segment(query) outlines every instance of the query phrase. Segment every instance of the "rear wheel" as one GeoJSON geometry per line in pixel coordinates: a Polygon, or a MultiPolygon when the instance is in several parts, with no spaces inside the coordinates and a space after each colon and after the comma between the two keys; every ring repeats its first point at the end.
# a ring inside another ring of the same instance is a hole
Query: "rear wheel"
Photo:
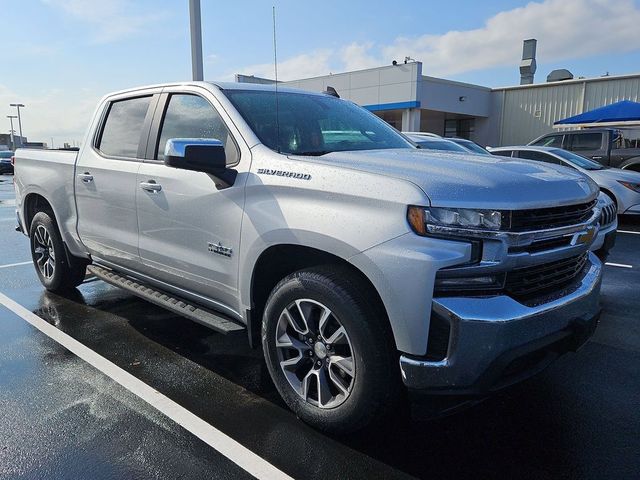
{"type": "Polygon", "coordinates": [[[71,256],[67,257],[67,253],[53,216],[50,212],[40,211],[34,216],[30,227],[30,243],[33,262],[40,280],[47,290],[55,292],[68,290],[76,287],[84,280],[86,269],[86,261],[71,256]]]}
{"type": "Polygon", "coordinates": [[[385,315],[374,306],[364,282],[348,269],[337,266],[299,271],[288,276],[275,287],[267,301],[263,321],[262,342],[266,360],[272,379],[285,402],[301,419],[319,429],[336,433],[344,433],[362,428],[376,419],[383,417],[396,402],[402,389],[396,351],[385,315]]]}

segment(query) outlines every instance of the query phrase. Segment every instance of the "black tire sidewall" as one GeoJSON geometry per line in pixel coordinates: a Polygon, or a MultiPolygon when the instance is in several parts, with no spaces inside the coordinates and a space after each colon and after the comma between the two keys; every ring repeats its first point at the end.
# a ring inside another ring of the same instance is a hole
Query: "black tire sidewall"
{"type": "Polygon", "coordinates": [[[262,341],[266,362],[272,378],[280,394],[290,408],[303,420],[322,430],[338,433],[345,433],[362,427],[391,400],[390,390],[399,387],[395,384],[399,377],[399,369],[394,365],[395,351],[391,347],[386,331],[380,323],[386,319],[381,318],[378,312],[360,298],[356,291],[320,272],[301,271],[287,277],[275,287],[267,303],[263,318],[262,341]],[[320,302],[331,310],[346,330],[352,346],[356,373],[355,383],[349,397],[339,406],[326,410],[307,403],[293,390],[280,367],[275,342],[275,331],[280,313],[295,300],[305,298],[320,302]]]}
{"type": "Polygon", "coordinates": [[[55,291],[61,289],[64,284],[66,274],[68,270],[66,262],[66,253],[65,248],[57,227],[52,218],[48,212],[38,212],[33,218],[30,228],[30,245],[32,258],[35,269],[40,280],[47,290],[55,291]],[[51,238],[55,256],[54,267],[54,275],[49,279],[45,278],[42,274],[37,264],[35,250],[35,239],[34,234],[38,225],[42,225],[47,231],[51,238]]]}

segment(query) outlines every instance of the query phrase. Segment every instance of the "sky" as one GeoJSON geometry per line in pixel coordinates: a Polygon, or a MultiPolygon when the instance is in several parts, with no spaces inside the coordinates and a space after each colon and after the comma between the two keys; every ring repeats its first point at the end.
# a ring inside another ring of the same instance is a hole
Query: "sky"
{"type": "MultiPolygon", "coordinates": [[[[523,39],[538,38],[536,83],[545,81],[547,73],[556,68],[567,68],[577,77],[640,73],[640,0],[450,0],[445,2],[428,0],[306,1],[302,0],[236,1],[201,0],[205,80],[233,80],[235,73],[273,77],[273,41],[272,6],[276,7],[278,70],[281,81],[386,65],[409,56],[423,63],[423,74],[493,87],[518,84],[523,39]]],[[[22,102],[27,106],[21,110],[23,131],[30,141],[43,141],[56,146],[81,143],[98,100],[106,93],[135,86],[191,79],[188,0],[0,0],[3,38],[0,73],[0,133],[10,130],[8,115],[16,112],[8,103],[22,102]]]]}

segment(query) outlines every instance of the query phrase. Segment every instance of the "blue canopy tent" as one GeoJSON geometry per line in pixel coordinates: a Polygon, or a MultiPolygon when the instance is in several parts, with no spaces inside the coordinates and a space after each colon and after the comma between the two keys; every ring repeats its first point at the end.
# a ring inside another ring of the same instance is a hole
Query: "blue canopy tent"
{"type": "Polygon", "coordinates": [[[640,125],[640,103],[625,100],[609,105],[591,110],[578,115],[554,122],[554,127],[582,127],[615,126],[619,127],[640,125]]]}

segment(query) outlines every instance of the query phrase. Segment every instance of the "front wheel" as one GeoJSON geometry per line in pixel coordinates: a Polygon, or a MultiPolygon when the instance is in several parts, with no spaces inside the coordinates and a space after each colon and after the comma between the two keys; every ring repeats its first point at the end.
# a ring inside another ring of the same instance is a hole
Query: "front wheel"
{"type": "Polygon", "coordinates": [[[263,319],[262,343],[268,368],[275,385],[285,402],[301,419],[319,429],[335,433],[345,433],[359,429],[385,415],[396,402],[402,389],[396,351],[386,317],[370,298],[371,292],[359,277],[346,268],[336,266],[299,271],[288,276],[275,287],[267,302],[263,319]]]}
{"type": "Polygon", "coordinates": [[[33,262],[40,281],[47,290],[57,292],[68,290],[76,287],[84,280],[86,269],[86,262],[72,257],[67,258],[65,247],[53,217],[49,212],[41,211],[34,216],[30,227],[30,243],[33,262]]]}

